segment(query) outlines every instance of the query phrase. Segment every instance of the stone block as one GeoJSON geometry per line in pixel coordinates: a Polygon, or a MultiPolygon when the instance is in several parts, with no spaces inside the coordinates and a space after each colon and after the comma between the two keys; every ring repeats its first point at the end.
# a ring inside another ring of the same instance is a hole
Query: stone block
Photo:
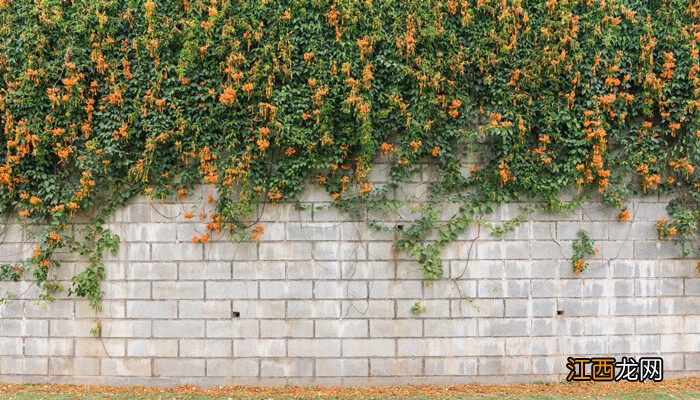
{"type": "MultiPolygon", "coordinates": [[[[314,336],[314,321],[310,320],[286,320],[282,319],[276,320],[267,319],[263,320],[260,320],[260,338],[309,338],[314,336]]],[[[319,319],[316,323],[326,322],[319,319]]]]}
{"type": "Polygon", "coordinates": [[[227,280],[231,279],[231,272],[232,268],[230,262],[218,262],[208,261],[203,263],[199,262],[187,262],[179,263],[178,267],[179,279],[184,280],[227,280]]]}
{"type": "Polygon", "coordinates": [[[313,359],[288,359],[265,359],[261,360],[260,373],[262,378],[263,377],[294,378],[295,377],[306,377],[313,376],[314,363],[313,359]]]}
{"type": "Polygon", "coordinates": [[[205,337],[205,320],[153,320],[153,337],[179,338],[184,337],[205,337]]]}
{"type": "Polygon", "coordinates": [[[173,359],[157,358],[153,360],[153,375],[157,377],[198,377],[205,376],[205,359],[173,359]]]}
{"type": "Polygon", "coordinates": [[[218,358],[214,359],[206,359],[206,372],[207,376],[218,377],[256,377],[259,372],[259,361],[253,358],[249,359],[233,358],[226,359],[224,358],[218,358]]]}
{"type": "Polygon", "coordinates": [[[282,357],[286,356],[286,341],[283,339],[235,339],[233,342],[233,353],[236,358],[257,357],[265,358],[270,357],[282,357]]]}
{"type": "Polygon", "coordinates": [[[339,357],[341,350],[341,341],[338,339],[288,339],[288,357],[311,357],[315,358],[324,357],[339,357]]]}
{"type": "Polygon", "coordinates": [[[173,300],[165,301],[147,301],[131,300],[126,302],[127,312],[127,318],[134,318],[159,319],[171,319],[177,317],[178,309],[177,311],[178,306],[177,302],[173,300]]]}
{"type": "Polygon", "coordinates": [[[204,286],[203,282],[190,282],[168,281],[152,282],[152,295],[153,299],[161,300],[170,299],[176,300],[179,299],[204,299],[204,286]]]}
{"type": "Polygon", "coordinates": [[[425,360],[425,375],[432,376],[456,376],[460,377],[477,375],[477,358],[468,358],[463,357],[459,358],[438,359],[430,358],[425,360]]]}
{"type": "Polygon", "coordinates": [[[370,358],[370,376],[390,376],[394,377],[399,376],[420,376],[423,372],[423,360],[418,358],[370,358]]]}
{"type": "Polygon", "coordinates": [[[315,337],[335,337],[342,338],[363,337],[367,337],[369,333],[368,321],[364,319],[337,319],[333,320],[317,320],[315,323],[315,337]]]}
{"type": "Polygon", "coordinates": [[[259,329],[258,324],[267,328],[264,324],[270,320],[239,319],[241,320],[217,320],[207,321],[206,332],[206,336],[210,338],[255,338],[262,334],[264,336],[266,331],[261,328],[259,329]]]}
{"type": "MultiPolygon", "coordinates": [[[[373,319],[369,321],[370,335],[372,337],[420,337],[423,333],[423,321],[416,319],[373,319]]],[[[440,325],[443,325],[446,321],[439,320],[440,325]]],[[[426,322],[427,327],[433,325],[426,322]]]]}
{"type": "Polygon", "coordinates": [[[342,343],[342,355],[345,357],[391,357],[396,355],[395,343],[394,339],[376,339],[344,339],[342,343]]]}
{"type": "MultiPolygon", "coordinates": [[[[151,370],[151,358],[103,358],[101,361],[101,374],[104,376],[117,376],[121,377],[130,376],[142,376],[149,377],[152,375],[151,370]]],[[[177,360],[166,360],[170,363],[169,368],[172,369],[173,365],[169,362],[177,360]]]]}
{"type": "Polygon", "coordinates": [[[260,284],[260,299],[311,299],[313,296],[313,285],[312,281],[262,281],[260,284]]]}
{"type": "Polygon", "coordinates": [[[210,358],[231,357],[233,354],[233,347],[230,339],[182,339],[179,341],[180,353],[180,357],[205,358],[210,358]]]}
{"type": "Polygon", "coordinates": [[[183,300],[178,302],[178,313],[180,318],[205,319],[227,319],[232,317],[231,301],[215,300],[207,300],[203,301],[195,300],[183,300]]]}
{"type": "Polygon", "coordinates": [[[132,357],[178,357],[178,342],[174,339],[131,339],[127,341],[127,356],[132,357]]]}
{"type": "MultiPolygon", "coordinates": [[[[258,286],[257,282],[245,281],[208,281],[205,283],[206,287],[206,299],[219,299],[223,300],[228,299],[233,299],[237,300],[242,299],[254,299],[258,297],[258,286]]],[[[262,282],[261,285],[268,282],[262,282]]]]}
{"type": "Polygon", "coordinates": [[[318,377],[334,377],[357,376],[369,376],[369,359],[351,359],[329,358],[327,359],[316,359],[315,372],[318,377]]]}

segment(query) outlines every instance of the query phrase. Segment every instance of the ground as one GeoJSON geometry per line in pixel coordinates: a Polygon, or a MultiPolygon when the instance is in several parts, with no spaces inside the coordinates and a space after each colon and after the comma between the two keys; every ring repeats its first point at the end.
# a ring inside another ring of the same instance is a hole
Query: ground
{"type": "Polygon", "coordinates": [[[59,400],[78,399],[113,399],[117,400],[134,399],[288,399],[452,399],[640,399],[700,399],[700,377],[667,380],[662,382],[628,383],[610,383],[590,382],[568,383],[546,383],[511,385],[479,385],[475,384],[450,386],[408,386],[355,388],[286,386],[274,387],[232,387],[202,388],[191,386],[183,386],[171,388],[155,388],[134,386],[117,387],[67,385],[39,385],[33,384],[11,385],[0,385],[0,399],[30,400],[41,399],[59,400]]]}

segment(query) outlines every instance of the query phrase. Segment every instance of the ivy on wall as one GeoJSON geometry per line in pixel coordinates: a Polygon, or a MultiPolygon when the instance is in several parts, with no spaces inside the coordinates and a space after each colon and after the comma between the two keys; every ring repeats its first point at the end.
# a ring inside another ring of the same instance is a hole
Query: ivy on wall
{"type": "MultiPolygon", "coordinates": [[[[599,195],[606,204],[620,208],[620,220],[629,218],[624,201],[635,193],[671,192],[677,196],[668,209],[676,218],[659,224],[663,236],[684,242],[695,235],[698,223],[698,175],[694,168],[700,157],[700,2],[649,0],[526,1],[510,0],[444,1],[300,0],[147,0],[0,0],[0,211],[18,218],[21,223],[46,225],[30,258],[0,269],[3,279],[32,276],[48,300],[58,288],[51,275],[55,251],[68,248],[90,258],[89,268],[74,277],[71,292],[88,298],[98,308],[104,269],[101,253],[116,250],[119,238],[102,228],[107,216],[140,192],[159,199],[174,192],[183,197],[198,182],[217,187],[216,211],[206,216],[208,233],[193,239],[204,244],[214,235],[232,235],[235,239],[258,238],[265,227],[254,227],[256,210],[264,202],[295,201],[310,180],[325,187],[339,208],[361,216],[398,206],[392,191],[429,162],[439,172],[415,221],[404,229],[397,244],[417,260],[429,281],[443,274],[439,251],[462,230],[500,203],[535,198],[551,209],[566,210],[577,203],[563,204],[557,194],[568,188],[599,195]],[[374,188],[367,177],[377,156],[391,162],[391,183],[374,188]],[[65,228],[79,216],[91,221],[79,241],[65,228]],[[446,221],[440,218],[440,207],[447,202],[457,204],[459,211],[446,221]],[[479,157],[475,164],[464,161],[477,148],[479,157]]],[[[370,220],[377,229],[390,229],[370,220]]]]}

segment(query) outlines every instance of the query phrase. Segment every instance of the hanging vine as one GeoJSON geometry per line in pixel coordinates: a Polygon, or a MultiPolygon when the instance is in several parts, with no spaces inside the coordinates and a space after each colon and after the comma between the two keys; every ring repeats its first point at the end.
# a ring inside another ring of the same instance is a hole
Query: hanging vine
{"type": "MultiPolygon", "coordinates": [[[[21,223],[46,226],[30,258],[0,268],[0,278],[16,280],[30,275],[50,300],[58,287],[51,273],[56,251],[69,248],[90,258],[89,267],[74,278],[71,293],[89,298],[92,306],[100,307],[99,283],[104,277],[102,252],[116,250],[119,238],[102,228],[106,217],[140,193],[159,199],[173,192],[185,197],[195,184],[211,184],[217,189],[216,211],[206,216],[208,232],[194,240],[204,244],[216,234],[256,240],[265,228],[255,226],[256,212],[264,202],[295,201],[310,181],[325,187],[338,208],[366,218],[374,211],[398,207],[403,199],[393,197],[394,189],[428,163],[439,172],[415,221],[404,229],[396,246],[409,251],[429,281],[442,276],[441,250],[461,232],[501,203],[536,198],[551,210],[564,208],[557,194],[569,188],[600,195],[604,202],[625,212],[625,200],[635,193],[672,192],[677,198],[669,209],[674,219],[659,226],[663,236],[687,243],[697,232],[699,187],[695,167],[700,157],[700,22],[698,1],[571,0],[565,1],[480,0],[476,1],[268,0],[147,0],[0,0],[0,213],[12,215],[21,223]],[[367,177],[378,156],[392,164],[389,184],[374,188],[367,177]],[[67,229],[77,215],[92,215],[85,241],[78,242],[67,229]],[[438,211],[445,203],[457,204],[458,211],[445,222],[438,211]],[[477,162],[467,163],[467,154],[479,154],[477,162]]],[[[370,219],[373,228],[392,229],[370,219]]]]}

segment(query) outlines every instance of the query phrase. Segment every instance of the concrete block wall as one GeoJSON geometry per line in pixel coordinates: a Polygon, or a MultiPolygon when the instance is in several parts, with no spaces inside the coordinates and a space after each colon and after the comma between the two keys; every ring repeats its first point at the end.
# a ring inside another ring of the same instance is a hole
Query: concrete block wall
{"type": "MultiPolygon", "coordinates": [[[[1,294],[11,292],[19,299],[0,306],[0,382],[66,382],[96,384],[198,385],[277,384],[368,385],[423,383],[494,383],[564,379],[566,356],[662,356],[667,376],[700,375],[700,280],[694,271],[694,260],[682,259],[680,247],[656,239],[655,221],[665,214],[664,203],[656,197],[639,198],[630,204],[631,223],[616,222],[616,211],[588,203],[570,217],[540,212],[502,239],[492,237],[483,226],[473,225],[443,252],[446,278],[425,286],[415,263],[391,248],[395,234],[376,232],[334,210],[323,208],[331,199],[321,191],[309,190],[303,200],[312,206],[298,212],[290,205],[267,206],[259,218],[266,231],[261,241],[237,244],[220,237],[205,245],[191,243],[192,236],[205,232],[199,220],[185,220],[181,215],[198,207],[209,189],[203,188],[186,201],[150,202],[142,197],[117,213],[109,225],[123,239],[118,255],[107,259],[107,281],[103,284],[104,310],[97,315],[83,300],[62,295],[45,309],[35,304],[37,289],[27,282],[0,282],[1,294]],[[600,250],[600,258],[577,278],[570,267],[571,244],[578,230],[586,228],[600,250]],[[89,335],[97,317],[102,323],[101,338],[89,335]],[[410,308],[419,300],[427,311],[413,316],[410,308]]],[[[32,240],[15,225],[6,222],[0,229],[0,263],[14,261],[31,253],[32,240]]],[[[86,266],[84,260],[65,254],[57,276],[68,288],[70,277],[86,266]]],[[[523,204],[511,204],[498,209],[489,219],[495,224],[517,216],[523,204]]]]}

